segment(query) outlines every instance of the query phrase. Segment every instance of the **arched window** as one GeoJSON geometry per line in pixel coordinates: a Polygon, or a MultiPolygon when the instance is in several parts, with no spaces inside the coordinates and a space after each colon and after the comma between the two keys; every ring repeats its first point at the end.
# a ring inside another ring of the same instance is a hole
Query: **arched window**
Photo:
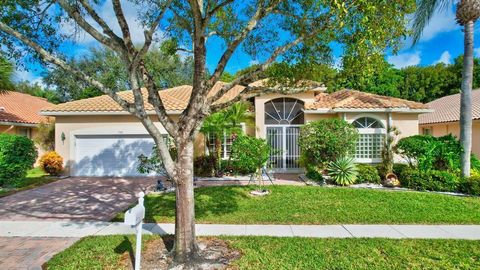
{"type": "Polygon", "coordinates": [[[299,100],[291,98],[278,98],[265,103],[265,124],[270,125],[291,125],[302,124],[304,123],[303,102],[299,100]]]}
{"type": "Polygon", "coordinates": [[[382,122],[374,118],[370,117],[361,117],[353,121],[353,126],[357,128],[359,133],[359,138],[357,142],[357,146],[355,156],[357,162],[371,163],[374,162],[380,162],[381,158],[381,154],[384,140],[386,135],[386,130],[382,122]]]}

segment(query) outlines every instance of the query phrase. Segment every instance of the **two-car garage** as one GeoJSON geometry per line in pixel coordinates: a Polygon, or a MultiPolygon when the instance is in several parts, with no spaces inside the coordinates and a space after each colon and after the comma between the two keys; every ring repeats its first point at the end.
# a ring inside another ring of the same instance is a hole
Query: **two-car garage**
{"type": "Polygon", "coordinates": [[[136,169],[139,163],[138,156],[142,154],[147,156],[151,154],[154,144],[152,138],[147,135],[112,135],[107,134],[103,135],[75,135],[73,143],[74,161],[70,175],[75,176],[112,176],[116,177],[133,176],[142,176],[136,169]]]}

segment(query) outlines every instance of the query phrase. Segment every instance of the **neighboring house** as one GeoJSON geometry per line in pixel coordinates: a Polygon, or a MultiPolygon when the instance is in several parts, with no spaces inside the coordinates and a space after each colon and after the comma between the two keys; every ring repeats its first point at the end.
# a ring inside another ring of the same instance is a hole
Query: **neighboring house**
{"type": "MultiPolygon", "coordinates": [[[[307,122],[329,118],[341,118],[355,125],[360,133],[356,158],[358,162],[373,163],[380,161],[382,142],[388,126],[396,126],[404,137],[418,134],[418,114],[431,111],[424,104],[350,90],[344,90],[330,94],[324,93],[325,87],[318,87],[311,91],[291,95],[267,94],[251,99],[254,106],[255,122],[254,127],[244,125],[245,133],[254,136],[267,139],[276,150],[270,161],[272,167],[277,171],[284,172],[301,170],[297,162],[299,155],[298,139],[300,126],[307,122]]],[[[56,149],[66,162],[67,174],[78,176],[132,176],[139,175],[136,168],[138,154],[151,154],[153,143],[146,130],[136,118],[125,111],[108,96],[100,96],[93,98],[60,104],[42,111],[44,115],[56,116],[56,149]]],[[[191,86],[180,86],[161,91],[160,95],[170,117],[175,120],[186,107],[191,93],[191,86]]],[[[204,135],[199,135],[195,144],[196,156],[206,153],[204,135]]],[[[230,100],[239,94],[244,88],[237,86],[220,99],[219,102],[230,100]]],[[[223,148],[224,156],[228,155],[231,141],[225,138],[223,148]]],[[[129,101],[133,100],[132,91],[118,93],[123,98],[129,101]]],[[[147,109],[154,119],[153,107],[147,103],[147,109]]],[[[211,95],[220,88],[221,82],[212,91],[211,95]]],[[[156,125],[161,128],[160,122],[156,125]]]]}
{"type": "MultiPolygon", "coordinates": [[[[15,134],[25,136],[31,139],[35,136],[38,124],[42,122],[48,121],[47,117],[40,115],[41,109],[53,106],[53,104],[42,98],[31,96],[27,94],[11,91],[0,92],[0,133],[4,133],[15,134]]],[[[44,152],[44,149],[37,145],[39,156],[44,152]]]]}
{"type": "MultiPolygon", "coordinates": [[[[432,135],[437,137],[451,134],[459,138],[460,136],[460,125],[459,121],[460,117],[460,94],[453,94],[455,95],[446,96],[433,101],[427,104],[434,110],[434,112],[421,115],[419,119],[419,131],[421,134],[432,135]]],[[[472,152],[478,157],[480,157],[480,89],[472,90],[472,152]]]]}

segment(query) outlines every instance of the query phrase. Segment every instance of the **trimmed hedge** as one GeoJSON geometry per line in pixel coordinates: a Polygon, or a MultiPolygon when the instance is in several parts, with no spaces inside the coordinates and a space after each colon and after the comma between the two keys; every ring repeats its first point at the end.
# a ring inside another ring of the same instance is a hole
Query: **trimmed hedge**
{"type": "Polygon", "coordinates": [[[424,191],[425,190],[433,191],[452,192],[458,192],[461,178],[455,174],[445,171],[432,170],[424,172],[419,171],[414,169],[407,169],[402,172],[400,181],[403,187],[424,191]]]}
{"type": "Polygon", "coordinates": [[[471,176],[470,178],[462,180],[459,185],[459,191],[462,193],[473,195],[480,196],[480,175],[474,175],[476,176],[471,176]]]}
{"type": "Polygon", "coordinates": [[[24,179],[29,169],[32,169],[38,155],[37,150],[32,140],[24,136],[5,134],[0,134],[0,186],[15,186],[20,181],[24,179]]]}
{"type": "Polygon", "coordinates": [[[381,179],[378,171],[377,168],[371,165],[365,164],[357,164],[357,173],[358,171],[357,179],[357,183],[372,183],[379,184],[381,183],[381,179]]]}

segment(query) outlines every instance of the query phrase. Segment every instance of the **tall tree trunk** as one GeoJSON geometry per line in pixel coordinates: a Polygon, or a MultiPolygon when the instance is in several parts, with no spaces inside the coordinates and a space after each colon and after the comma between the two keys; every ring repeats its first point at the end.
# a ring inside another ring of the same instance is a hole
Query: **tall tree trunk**
{"type": "Polygon", "coordinates": [[[193,141],[189,139],[188,140],[178,143],[178,158],[176,164],[176,210],[175,233],[175,262],[180,263],[188,262],[191,259],[197,255],[197,248],[195,236],[195,221],[194,198],[193,173],[193,141]]]}
{"type": "Polygon", "coordinates": [[[473,21],[469,21],[464,26],[464,50],[463,69],[462,76],[461,97],[460,120],[460,139],[463,150],[461,161],[461,172],[463,177],[470,177],[470,164],[472,141],[472,103],[471,98],[473,74],[473,57],[474,25],[473,21]]]}

